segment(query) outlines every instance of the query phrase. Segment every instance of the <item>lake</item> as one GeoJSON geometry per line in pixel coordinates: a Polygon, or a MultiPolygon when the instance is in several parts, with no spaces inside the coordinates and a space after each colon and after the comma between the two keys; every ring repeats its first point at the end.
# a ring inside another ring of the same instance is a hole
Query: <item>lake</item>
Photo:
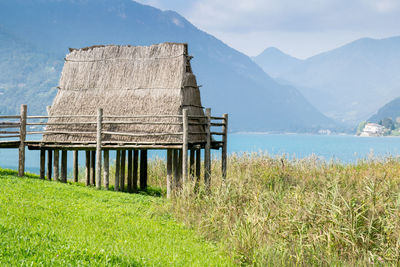
{"type": "MultiPolygon", "coordinates": [[[[385,156],[396,156],[400,155],[400,137],[359,137],[347,135],[317,135],[295,134],[245,134],[237,133],[228,135],[228,152],[241,154],[247,152],[264,152],[273,155],[280,155],[285,154],[289,157],[303,158],[313,154],[322,159],[329,160],[338,160],[345,163],[353,163],[360,159],[365,159],[372,156],[380,157],[385,156]]],[[[0,166],[6,168],[17,169],[18,159],[18,151],[15,149],[0,149],[0,166]]],[[[39,161],[39,152],[27,150],[26,163],[26,169],[31,172],[38,173],[39,161]]],[[[149,157],[165,157],[165,152],[150,151],[149,157]]],[[[84,153],[80,153],[80,164],[84,165],[84,153]]],[[[111,153],[110,157],[114,158],[115,154],[111,153]]],[[[68,154],[72,159],[72,153],[68,154]]],[[[219,152],[214,155],[219,156],[219,152]]]]}

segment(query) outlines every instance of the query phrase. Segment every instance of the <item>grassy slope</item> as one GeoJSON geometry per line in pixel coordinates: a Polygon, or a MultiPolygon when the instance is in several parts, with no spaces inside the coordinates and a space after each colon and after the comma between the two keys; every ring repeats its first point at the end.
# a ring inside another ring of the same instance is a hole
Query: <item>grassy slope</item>
{"type": "Polygon", "coordinates": [[[152,197],[143,195],[98,191],[94,189],[26,178],[17,178],[13,172],[0,169],[0,265],[28,265],[40,263],[44,265],[114,265],[118,266],[157,265],[165,266],[170,265],[188,265],[192,266],[219,265],[231,265],[231,260],[217,250],[215,245],[206,242],[196,237],[194,233],[175,222],[166,211],[158,207],[165,204],[165,199],[152,197]]]}

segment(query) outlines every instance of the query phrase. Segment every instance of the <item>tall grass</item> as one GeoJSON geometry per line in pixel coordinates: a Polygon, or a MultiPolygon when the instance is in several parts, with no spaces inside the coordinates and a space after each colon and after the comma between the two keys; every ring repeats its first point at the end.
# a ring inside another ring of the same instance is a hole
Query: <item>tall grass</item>
{"type": "MultiPolygon", "coordinates": [[[[371,159],[348,165],[337,162],[323,162],[314,157],[303,159],[288,159],[284,157],[272,157],[260,154],[233,155],[229,159],[228,178],[223,182],[220,171],[220,162],[214,159],[211,191],[206,193],[203,187],[197,194],[193,190],[193,183],[187,184],[182,192],[173,199],[169,208],[177,218],[198,231],[208,239],[222,242],[225,248],[241,263],[255,265],[336,265],[400,264],[400,161],[394,158],[371,159]]],[[[155,161],[150,166],[150,178],[153,184],[164,186],[165,168],[162,161],[155,161]]]]}

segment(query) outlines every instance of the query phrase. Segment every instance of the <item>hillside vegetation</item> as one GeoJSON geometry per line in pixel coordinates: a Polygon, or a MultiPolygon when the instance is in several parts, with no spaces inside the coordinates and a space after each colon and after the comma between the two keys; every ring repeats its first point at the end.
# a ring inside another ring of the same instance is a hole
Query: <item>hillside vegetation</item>
{"type": "Polygon", "coordinates": [[[232,265],[231,260],[218,250],[216,246],[201,239],[191,231],[175,221],[163,206],[168,205],[166,199],[139,194],[131,194],[101,191],[89,188],[39,180],[34,176],[21,178],[15,177],[16,172],[0,169],[0,266],[207,266],[217,266],[232,265]]]}

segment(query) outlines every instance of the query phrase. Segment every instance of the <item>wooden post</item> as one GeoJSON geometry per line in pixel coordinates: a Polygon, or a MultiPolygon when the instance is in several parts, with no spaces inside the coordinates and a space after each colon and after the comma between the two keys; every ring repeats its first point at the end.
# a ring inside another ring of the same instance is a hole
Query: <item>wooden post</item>
{"type": "Polygon", "coordinates": [[[90,179],[91,175],[90,170],[90,165],[91,159],[90,161],[91,156],[91,152],[87,150],[85,152],[86,156],[85,167],[86,185],[87,186],[91,185],[90,184],[90,179]]]}
{"type": "Polygon", "coordinates": [[[195,176],[195,150],[196,149],[192,148],[190,150],[190,157],[189,155],[190,161],[189,159],[190,165],[189,163],[190,175],[191,179],[193,180],[195,176]]]}
{"type": "Polygon", "coordinates": [[[91,184],[95,186],[96,184],[95,177],[95,173],[96,157],[96,151],[90,151],[91,154],[90,159],[90,171],[91,179],[90,177],[91,183],[91,184]]]}
{"type": "Polygon", "coordinates": [[[59,181],[60,180],[59,163],[59,150],[54,150],[54,159],[53,163],[54,175],[54,179],[55,181],[59,181]]]}
{"type": "Polygon", "coordinates": [[[144,149],[140,151],[140,188],[141,190],[145,190],[147,187],[147,150],[144,149]]]}
{"type": "Polygon", "coordinates": [[[195,166],[196,164],[196,174],[195,172],[196,177],[195,190],[197,190],[199,186],[200,182],[201,172],[201,149],[199,148],[200,149],[196,149],[195,166]]]}
{"type": "Polygon", "coordinates": [[[222,152],[221,159],[222,177],[225,181],[227,173],[227,138],[228,120],[228,114],[223,114],[224,121],[222,129],[223,134],[222,138],[223,144],[221,154],[222,152]]]}
{"type": "Polygon", "coordinates": [[[132,165],[133,161],[132,157],[133,155],[132,150],[128,150],[128,162],[127,185],[127,191],[130,193],[132,193],[132,165]]]}
{"type": "Polygon", "coordinates": [[[120,175],[120,191],[125,191],[125,181],[126,163],[126,150],[122,150],[121,153],[121,158],[120,175]]]}
{"type": "Polygon", "coordinates": [[[40,151],[40,179],[45,179],[45,152],[46,152],[44,148],[41,148],[40,151]]]}
{"type": "Polygon", "coordinates": [[[21,105],[20,122],[20,136],[19,155],[19,159],[18,176],[20,177],[24,176],[25,164],[25,148],[26,134],[26,130],[27,110],[27,105],[21,105]]]}
{"type": "Polygon", "coordinates": [[[96,188],[99,189],[101,188],[101,154],[102,130],[102,125],[103,109],[99,108],[97,112],[97,123],[96,142],[96,188]]]}
{"type": "Polygon", "coordinates": [[[77,183],[79,179],[78,180],[79,176],[79,172],[78,155],[78,150],[74,150],[73,153],[73,179],[75,183],[77,183]]]}
{"type": "Polygon", "coordinates": [[[61,182],[66,183],[67,181],[67,152],[66,150],[62,150],[61,159],[61,182]]]}
{"type": "Polygon", "coordinates": [[[171,197],[172,187],[172,169],[173,151],[172,149],[168,149],[167,152],[167,198],[169,198],[171,197]]]}
{"type": "Polygon", "coordinates": [[[115,191],[119,191],[119,183],[120,167],[120,150],[117,150],[116,153],[115,170],[115,174],[114,189],[115,191]]]}
{"type": "Polygon", "coordinates": [[[133,153],[133,173],[132,180],[133,188],[133,192],[137,192],[138,186],[137,188],[138,176],[138,161],[139,155],[138,150],[134,150],[133,153]]]}
{"type": "Polygon", "coordinates": [[[53,161],[52,163],[53,159],[52,160],[53,151],[50,149],[46,151],[48,152],[47,155],[48,155],[47,160],[47,179],[51,181],[52,179],[52,171],[53,161]]]}
{"type": "Polygon", "coordinates": [[[179,160],[178,149],[174,149],[173,152],[173,161],[172,159],[173,167],[174,178],[173,181],[173,187],[175,190],[178,186],[179,180],[179,169],[178,164],[179,166],[179,160]]]}
{"type": "Polygon", "coordinates": [[[206,132],[206,140],[205,151],[204,160],[205,160],[204,164],[205,166],[204,177],[206,188],[208,188],[209,190],[210,185],[211,165],[211,156],[210,152],[211,148],[211,135],[210,131],[211,121],[211,109],[207,107],[206,112],[207,119],[206,132]]]}
{"type": "Polygon", "coordinates": [[[107,149],[103,151],[104,170],[104,185],[106,190],[109,190],[109,150],[107,149]]]}
{"type": "Polygon", "coordinates": [[[183,117],[182,115],[183,121],[183,135],[182,154],[182,181],[184,185],[188,179],[188,127],[188,117],[187,110],[185,107],[182,112],[183,112],[183,117]]]}

